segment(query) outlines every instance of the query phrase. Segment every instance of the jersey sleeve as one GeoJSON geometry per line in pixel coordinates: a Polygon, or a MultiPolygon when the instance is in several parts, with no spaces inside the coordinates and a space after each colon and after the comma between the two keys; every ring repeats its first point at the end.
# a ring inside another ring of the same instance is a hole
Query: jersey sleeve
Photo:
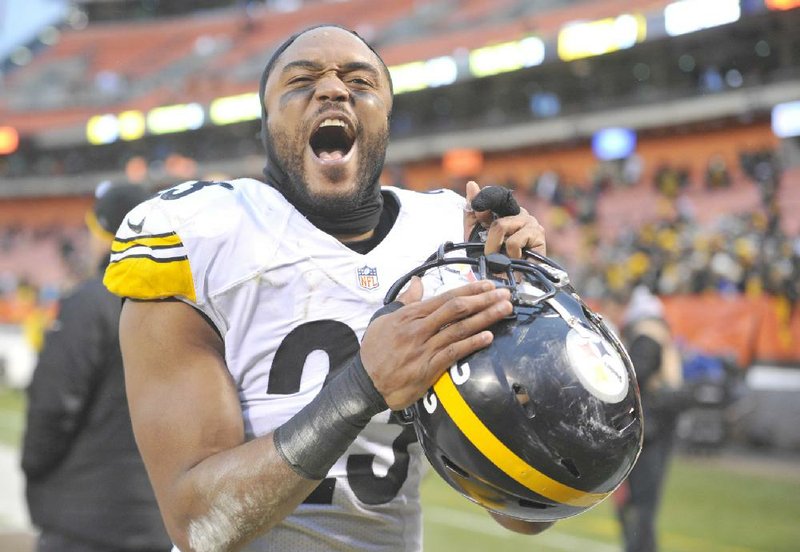
{"type": "Polygon", "coordinates": [[[165,212],[159,208],[157,197],[139,205],[128,214],[118,230],[112,245],[110,262],[105,272],[103,283],[114,294],[122,297],[143,300],[154,300],[174,297],[196,303],[197,295],[187,250],[179,234],[165,212]]]}

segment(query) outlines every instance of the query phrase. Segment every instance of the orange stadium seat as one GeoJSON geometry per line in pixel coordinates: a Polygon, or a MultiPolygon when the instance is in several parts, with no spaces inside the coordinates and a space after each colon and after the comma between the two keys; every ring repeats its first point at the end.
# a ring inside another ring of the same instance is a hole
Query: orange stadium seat
{"type": "MultiPolygon", "coordinates": [[[[254,57],[258,57],[258,67],[264,66],[272,50],[292,29],[299,30],[308,25],[326,22],[337,23],[348,26],[361,33],[368,40],[379,37],[385,26],[392,22],[400,20],[413,9],[414,2],[410,0],[392,2],[386,5],[370,1],[360,0],[341,4],[323,4],[313,5],[299,12],[285,13],[264,13],[254,16],[249,31],[240,30],[230,38],[235,41],[235,46],[212,61],[208,67],[208,71],[229,79],[230,69],[254,57]]],[[[246,84],[252,88],[252,82],[246,84]]]]}
{"type": "MultiPolygon", "coordinates": [[[[510,21],[495,21],[490,15],[508,7],[514,1],[462,0],[459,9],[448,10],[443,18],[434,25],[420,18],[413,32],[385,33],[400,22],[416,22],[420,11],[426,4],[405,0],[386,4],[367,0],[354,0],[341,3],[317,2],[292,12],[255,11],[248,24],[240,10],[216,11],[212,17],[183,17],[153,22],[128,22],[91,25],[86,30],[65,32],[60,42],[39,56],[29,68],[18,71],[9,78],[10,85],[26,73],[44,65],[66,59],[82,60],[87,63],[82,78],[83,86],[90,86],[95,76],[106,70],[138,83],[160,74],[175,89],[186,93],[187,89],[200,95],[193,101],[208,101],[223,90],[235,93],[251,90],[257,79],[257,71],[244,71],[245,79],[238,78],[232,69],[249,62],[260,68],[277,41],[287,33],[311,24],[329,22],[346,24],[377,44],[388,65],[452,54],[457,48],[473,48],[534,32],[544,35],[555,33],[560,25],[569,20],[608,16],[630,9],[631,4],[620,0],[607,0],[536,12],[510,21]],[[192,56],[199,39],[206,37],[231,45],[210,53],[203,63],[175,72],[176,65],[192,56]]],[[[65,107],[47,111],[44,120],[29,120],[27,115],[0,108],[3,118],[23,132],[34,132],[46,126],[70,126],[86,119],[86,111],[65,107]]],[[[119,103],[105,106],[110,110],[144,109],[143,98],[148,92],[144,91],[119,103]]],[[[632,5],[639,10],[654,9],[665,5],[667,0],[641,0],[632,5]]],[[[92,111],[96,113],[96,102],[91,102],[92,111]]]]}
{"type": "Polygon", "coordinates": [[[445,28],[470,24],[475,25],[484,22],[494,14],[501,12],[505,9],[518,4],[515,0],[466,0],[459,5],[459,9],[450,11],[448,15],[441,26],[445,28]]]}

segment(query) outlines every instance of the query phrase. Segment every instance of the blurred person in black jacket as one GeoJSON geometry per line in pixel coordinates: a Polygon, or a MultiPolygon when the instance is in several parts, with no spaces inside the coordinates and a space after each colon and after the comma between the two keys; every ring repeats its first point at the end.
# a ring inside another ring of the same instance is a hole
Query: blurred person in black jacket
{"type": "Polygon", "coordinates": [[[673,448],[676,427],[679,414],[690,405],[691,395],[683,384],[682,359],[664,315],[662,302],[643,285],[634,289],[621,322],[621,333],[635,370],[640,388],[644,415],[644,442],[642,451],[632,471],[614,495],[626,552],[654,552],[658,549],[656,529],[656,522],[665,479],[673,448]]]}
{"type": "Polygon", "coordinates": [[[108,261],[113,237],[127,212],[150,195],[138,185],[99,185],[93,209],[87,215],[90,236],[89,255],[95,274],[60,301],[58,318],[46,336],[28,392],[27,423],[22,454],[22,468],[26,478],[26,495],[32,523],[40,530],[37,552],[168,551],[171,546],[158,510],[155,498],[133,436],[126,397],[118,330],[121,302],[102,285],[101,278],[108,261]]]}

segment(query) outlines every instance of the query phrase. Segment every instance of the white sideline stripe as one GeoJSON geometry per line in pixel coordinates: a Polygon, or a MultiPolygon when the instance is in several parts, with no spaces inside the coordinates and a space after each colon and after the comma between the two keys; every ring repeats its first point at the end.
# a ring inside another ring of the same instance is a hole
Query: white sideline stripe
{"type": "Polygon", "coordinates": [[[0,533],[30,530],[30,525],[24,491],[24,478],[20,466],[20,450],[0,443],[0,533]]]}
{"type": "MultiPolygon", "coordinates": [[[[512,538],[519,535],[502,527],[487,515],[483,516],[454,510],[439,506],[425,505],[423,509],[423,518],[435,524],[447,525],[457,529],[506,538],[512,538]]],[[[559,533],[552,528],[532,538],[542,545],[567,552],[571,552],[591,550],[593,552],[619,552],[619,547],[610,545],[595,540],[559,533]]]]}

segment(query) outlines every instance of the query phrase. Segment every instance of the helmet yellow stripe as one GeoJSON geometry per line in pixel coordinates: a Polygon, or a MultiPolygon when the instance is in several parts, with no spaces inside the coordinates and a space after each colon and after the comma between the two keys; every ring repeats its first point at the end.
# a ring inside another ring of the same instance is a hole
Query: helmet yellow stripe
{"type": "Polygon", "coordinates": [[[434,390],[442,406],[459,429],[479,451],[497,467],[520,484],[542,496],[560,503],[578,507],[589,507],[603,500],[609,493],[590,493],[573,488],[557,481],[538,471],[518,456],[502,442],[487,428],[464,400],[452,380],[448,370],[434,385],[434,390]]]}

